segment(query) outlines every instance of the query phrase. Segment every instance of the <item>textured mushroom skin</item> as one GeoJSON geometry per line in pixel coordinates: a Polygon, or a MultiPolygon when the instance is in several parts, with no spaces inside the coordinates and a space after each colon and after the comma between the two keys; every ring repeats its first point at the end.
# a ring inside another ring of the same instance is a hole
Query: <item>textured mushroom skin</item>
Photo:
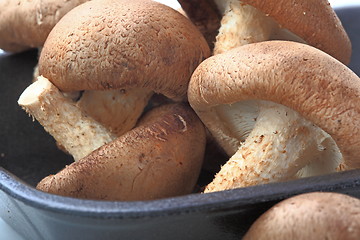
{"type": "Polygon", "coordinates": [[[189,106],[178,104],[171,104],[154,109],[145,116],[138,127],[128,132],[111,143],[105,145],[79,161],[70,165],[55,175],[50,176],[44,179],[38,184],[37,189],[51,193],[80,198],[110,200],[144,200],[161,198],[191,193],[194,187],[200,172],[205,146],[205,131],[201,122],[189,106]]]}
{"type": "Polygon", "coordinates": [[[354,240],[359,239],[360,233],[360,200],[343,194],[335,193],[326,193],[315,192],[300,195],[290,198],[279,203],[273,207],[257,219],[243,238],[245,240],[252,239],[265,240],[300,239],[321,239],[334,240],[339,239],[354,240]]]}
{"type": "MultiPolygon", "coordinates": [[[[287,0],[275,1],[253,0],[242,0],[242,4],[248,4],[259,10],[267,16],[275,20],[282,28],[287,29],[304,40],[306,43],[324,51],[331,55],[345,64],[349,64],[351,56],[352,49],[350,40],[335,12],[331,7],[328,1],[324,0],[287,0]]],[[[220,22],[221,18],[212,13],[217,11],[211,7],[217,0],[199,0],[195,1],[191,0],[181,0],[179,1],[186,12],[194,22],[199,23],[199,18],[204,20],[199,24],[202,30],[206,25],[215,26],[220,26],[220,22]],[[193,10],[200,6],[200,4],[209,6],[201,7],[202,11],[197,11],[198,14],[202,14],[205,16],[199,16],[191,14],[193,10]]],[[[209,36],[215,36],[219,28],[212,27],[205,33],[209,36]]],[[[216,2],[226,2],[219,0],[216,2]]]]}
{"type": "Polygon", "coordinates": [[[273,17],[282,27],[287,29],[304,39],[308,44],[329,54],[345,64],[349,64],[351,56],[352,49],[350,40],[341,23],[341,22],[327,0],[312,0],[308,1],[302,0],[283,0],[275,1],[253,0],[242,0],[242,2],[251,5],[264,13],[268,16],[273,17]]]}
{"type": "Polygon", "coordinates": [[[33,48],[42,46],[51,30],[58,21],[69,11],[73,8],[89,0],[45,0],[47,1],[39,0],[26,1],[22,0],[2,0],[0,3],[1,14],[0,15],[0,48],[12,52],[18,52],[29,48],[33,48]]]}
{"type": "Polygon", "coordinates": [[[272,101],[286,106],[296,111],[332,136],[343,155],[345,163],[348,168],[360,168],[360,163],[357,158],[360,154],[360,122],[359,114],[360,84],[358,76],[340,62],[323,52],[310,46],[294,42],[278,41],[265,42],[246,45],[209,58],[202,63],[195,71],[190,82],[188,95],[190,104],[202,119],[209,129],[218,127],[218,119],[212,115],[212,107],[222,104],[229,104],[240,101],[254,99],[272,101]]]}
{"type": "Polygon", "coordinates": [[[125,1],[95,0],[84,4],[70,12],[57,24],[48,37],[39,60],[39,72],[50,80],[60,89],[64,91],[85,90],[94,90],[135,87],[152,89],[156,92],[178,100],[185,98],[189,79],[194,70],[211,52],[204,38],[194,25],[184,16],[178,12],[162,4],[147,0],[125,1]]]}
{"type": "Polygon", "coordinates": [[[78,110],[78,108],[72,100],[65,96],[50,82],[41,76],[36,81],[26,89],[24,91],[19,98],[18,103],[25,111],[39,122],[49,134],[53,136],[62,149],[69,153],[73,156],[75,161],[87,155],[94,150],[105,144],[110,142],[116,138],[116,136],[101,124],[83,112],[78,110]]]}

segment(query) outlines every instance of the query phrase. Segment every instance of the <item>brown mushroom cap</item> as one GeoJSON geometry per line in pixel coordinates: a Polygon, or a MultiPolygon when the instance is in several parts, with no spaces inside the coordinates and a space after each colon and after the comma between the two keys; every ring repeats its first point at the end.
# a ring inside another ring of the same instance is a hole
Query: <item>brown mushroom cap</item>
{"type": "Polygon", "coordinates": [[[2,0],[0,3],[1,14],[0,15],[0,48],[7,51],[16,52],[30,48],[41,47],[44,43],[51,30],[58,21],[69,11],[73,8],[89,0],[72,0],[68,1],[58,0],[49,0],[45,1],[39,0],[28,1],[16,0],[2,0]]]}
{"type": "MultiPolygon", "coordinates": [[[[345,64],[350,63],[351,53],[351,43],[340,21],[328,1],[320,0],[287,0],[275,1],[253,0],[242,0],[241,2],[252,6],[260,11],[269,17],[269,21],[273,19],[283,28],[288,30],[304,40],[309,44],[331,55],[345,64]]],[[[179,0],[185,11],[194,22],[198,25],[200,30],[215,41],[214,37],[218,29],[216,22],[220,22],[220,18],[214,7],[214,2],[220,3],[228,0],[179,0]],[[201,6],[200,10],[194,10],[201,6]],[[203,7],[204,3],[208,6],[203,7]]]]}
{"type": "MultiPolygon", "coordinates": [[[[360,140],[360,84],[359,77],[344,65],[329,55],[317,49],[307,45],[293,42],[279,41],[264,42],[246,45],[216,56],[207,59],[196,69],[190,82],[188,94],[190,104],[210,130],[221,128],[221,120],[217,117],[215,107],[222,104],[230,104],[241,101],[256,99],[270,101],[284,105],[294,110],[332,136],[343,155],[345,163],[349,168],[359,168],[360,140]]],[[[226,135],[226,128],[222,127],[221,131],[226,135]]],[[[228,143],[220,143],[224,147],[228,143]]]]}
{"type": "Polygon", "coordinates": [[[191,193],[194,187],[200,172],[205,146],[205,131],[201,122],[191,108],[182,104],[172,104],[159,107],[149,112],[141,121],[138,127],[126,133],[114,141],[101,147],[86,157],[70,165],[55,175],[50,176],[44,179],[38,184],[37,188],[43,191],[60,195],[80,198],[110,200],[143,200],[167,197],[191,193]]]}
{"type": "Polygon", "coordinates": [[[252,239],[263,239],[270,240],[274,239],[278,240],[285,239],[341,239],[354,240],[359,239],[360,233],[360,200],[356,198],[348,196],[344,194],[319,192],[302,194],[282,201],[274,206],[257,219],[244,237],[243,240],[252,239]]]}
{"type": "Polygon", "coordinates": [[[274,19],[282,27],[287,29],[302,38],[309,44],[331,55],[345,64],[349,64],[351,56],[352,49],[350,40],[338,17],[327,0],[297,0],[293,1],[285,0],[272,1],[256,0],[242,0],[242,2],[246,3],[256,8],[274,19]]]}
{"type": "Polygon", "coordinates": [[[209,56],[209,48],[204,38],[194,25],[184,16],[175,10],[156,2],[147,0],[141,0],[127,1],[95,0],[84,4],[71,11],[57,24],[48,37],[39,60],[39,72],[55,84],[62,91],[93,90],[138,87],[148,88],[174,99],[182,99],[186,96],[187,85],[193,71],[203,59],[209,56]]]}

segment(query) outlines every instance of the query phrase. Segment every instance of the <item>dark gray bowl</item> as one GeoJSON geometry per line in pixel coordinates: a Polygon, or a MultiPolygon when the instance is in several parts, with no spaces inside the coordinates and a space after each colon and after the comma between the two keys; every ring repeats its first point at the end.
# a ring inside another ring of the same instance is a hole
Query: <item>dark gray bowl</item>
{"type": "MultiPolygon", "coordinates": [[[[48,174],[56,172],[65,165],[70,163],[71,159],[56,148],[53,140],[37,123],[32,121],[19,107],[16,102],[21,93],[29,84],[36,61],[36,51],[31,51],[20,54],[0,56],[0,77],[2,85],[0,89],[0,97],[3,103],[0,107],[0,216],[17,231],[27,239],[170,239],[239,239],[258,216],[277,202],[281,200],[300,193],[316,191],[327,191],[344,193],[360,198],[360,170],[351,171],[281,183],[271,184],[208,194],[196,194],[153,201],[133,202],[113,202],[82,200],[57,196],[37,191],[34,187],[37,182],[48,174]]],[[[360,7],[350,9],[338,9],[338,13],[353,42],[353,58],[350,66],[359,76],[360,72],[360,30],[359,19],[360,7]]]]}

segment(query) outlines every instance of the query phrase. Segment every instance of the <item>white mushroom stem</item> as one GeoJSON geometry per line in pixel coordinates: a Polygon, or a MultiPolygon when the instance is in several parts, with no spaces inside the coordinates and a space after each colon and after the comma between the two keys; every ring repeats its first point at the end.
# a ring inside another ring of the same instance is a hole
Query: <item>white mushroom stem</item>
{"type": "Polygon", "coordinates": [[[107,128],[113,133],[118,136],[122,135],[126,132],[133,128],[136,124],[153,93],[151,90],[138,88],[132,89],[111,90],[97,91],[84,91],[81,98],[77,103],[77,105],[81,111],[83,111],[107,128]]]}
{"type": "Polygon", "coordinates": [[[277,104],[263,101],[259,101],[259,112],[253,129],[234,155],[231,158],[221,169],[214,179],[207,187],[205,192],[210,192],[274,182],[289,180],[300,176],[303,177],[322,174],[329,172],[335,172],[340,162],[341,155],[334,142],[329,135],[319,128],[303,118],[296,112],[284,106],[277,104]],[[315,162],[321,159],[323,161],[319,163],[315,162]],[[325,166],[320,166],[324,162],[325,166]],[[303,169],[305,166],[307,170],[303,169]]]}
{"type": "Polygon", "coordinates": [[[66,151],[73,156],[76,161],[86,156],[94,150],[128,131],[134,127],[153,93],[152,91],[145,89],[113,90],[109,91],[84,91],[79,101],[73,102],[79,96],[79,92],[62,93],[51,83],[45,77],[38,77],[38,81],[30,86],[21,96],[18,103],[29,113],[34,117],[44,126],[45,130],[51,134],[57,142],[58,146],[66,151]]]}
{"type": "Polygon", "coordinates": [[[35,118],[44,128],[48,132],[53,136],[58,143],[59,143],[74,157],[75,161],[80,159],[87,155],[94,150],[105,144],[110,142],[117,137],[113,134],[95,120],[88,116],[78,109],[74,102],[67,98],[49,81],[45,78],[40,76],[37,81],[30,85],[21,95],[18,101],[18,103],[24,110],[35,118]]]}
{"type": "Polygon", "coordinates": [[[218,8],[223,15],[221,22],[221,26],[217,35],[214,50],[214,54],[219,54],[239,46],[257,42],[265,41],[273,39],[282,40],[290,40],[304,43],[304,40],[287,30],[282,28],[270,17],[253,7],[236,0],[214,0],[218,8]]]}
{"type": "MultiPolygon", "coordinates": [[[[84,91],[80,98],[80,91],[67,92],[63,92],[64,96],[74,101],[78,99],[77,104],[79,108],[75,111],[82,111],[104,126],[113,133],[118,136],[123,134],[133,128],[154,92],[152,90],[135,88],[133,89],[110,90],[98,91],[92,90],[84,91]]],[[[36,81],[39,76],[38,69],[38,65],[35,66],[33,77],[33,82],[36,81]]]]}

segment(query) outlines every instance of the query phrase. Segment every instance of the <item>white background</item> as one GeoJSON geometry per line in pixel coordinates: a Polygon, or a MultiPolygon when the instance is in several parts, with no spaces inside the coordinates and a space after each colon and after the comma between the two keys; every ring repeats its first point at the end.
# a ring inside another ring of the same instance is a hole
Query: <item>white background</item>
{"type": "MultiPolygon", "coordinates": [[[[0,218],[0,239],[13,240],[24,240],[15,232],[0,218]]],[[[330,4],[335,8],[347,6],[358,5],[360,5],[360,0],[329,0],[330,4]]],[[[156,0],[158,1],[168,5],[176,9],[179,8],[179,4],[178,4],[177,0],[156,0]]],[[[2,52],[1,48],[0,50],[0,54],[2,52]]]]}

